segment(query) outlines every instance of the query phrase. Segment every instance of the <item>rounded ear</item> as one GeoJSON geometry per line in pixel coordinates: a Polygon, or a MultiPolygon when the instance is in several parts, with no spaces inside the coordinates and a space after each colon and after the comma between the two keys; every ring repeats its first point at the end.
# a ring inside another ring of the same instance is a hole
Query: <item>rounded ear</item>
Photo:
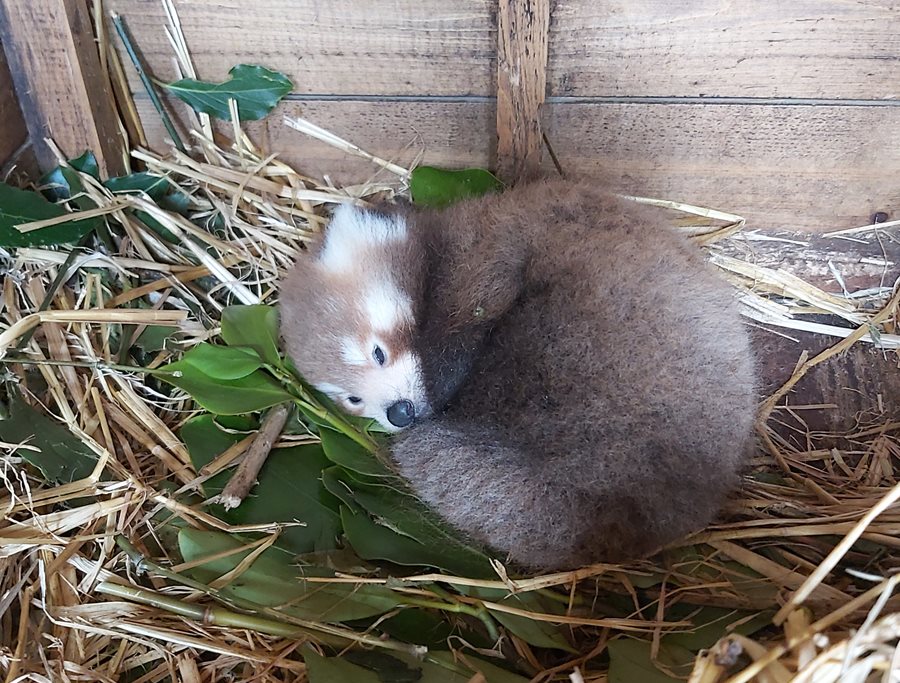
{"type": "Polygon", "coordinates": [[[352,268],[355,258],[362,252],[394,242],[404,241],[407,237],[406,221],[396,212],[383,212],[346,203],[336,207],[326,228],[322,245],[317,254],[317,260],[326,271],[334,273],[346,272],[352,268]]]}

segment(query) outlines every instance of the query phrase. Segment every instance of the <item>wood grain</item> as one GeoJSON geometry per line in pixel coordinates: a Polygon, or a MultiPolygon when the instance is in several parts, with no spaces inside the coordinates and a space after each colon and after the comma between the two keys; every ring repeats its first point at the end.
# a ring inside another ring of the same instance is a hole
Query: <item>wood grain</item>
{"type": "Polygon", "coordinates": [[[897,62],[900,52],[900,12],[894,0],[791,0],[787,2],[723,2],[719,0],[698,0],[671,2],[667,0],[557,0],[552,13],[549,78],[551,95],[631,97],[629,96],[900,99],[897,62]]]}
{"type": "Polygon", "coordinates": [[[545,100],[550,0],[501,0],[498,13],[497,144],[498,173],[503,180],[513,183],[534,176],[539,172],[543,145],[541,134],[541,108],[545,100]]]}
{"type": "MultiPolygon", "coordinates": [[[[242,62],[257,64],[281,71],[293,80],[295,93],[310,94],[429,95],[493,95],[496,53],[495,3],[490,0],[397,0],[325,2],[318,0],[245,0],[223,3],[218,0],[179,0],[176,7],[197,72],[207,80],[223,80],[231,67],[242,62]]],[[[165,20],[159,0],[108,0],[105,5],[124,16],[141,52],[157,77],[168,81],[176,76],[172,64],[172,51],[164,32],[165,20]]]]}
{"type": "MultiPolygon", "coordinates": [[[[900,219],[900,109],[872,107],[755,106],[611,104],[602,105],[545,105],[544,126],[566,172],[618,176],[625,190],[736,212],[747,217],[751,228],[783,228],[818,232],[865,225],[876,210],[900,219]]],[[[453,167],[494,166],[493,150],[495,111],[490,103],[324,101],[310,102],[287,101],[268,119],[252,128],[256,140],[302,171],[316,176],[327,172],[337,181],[365,181],[376,169],[369,163],[351,157],[283,126],[282,115],[303,116],[384,158],[408,165],[423,151],[423,162],[453,167]]],[[[139,103],[149,136],[158,148],[165,136],[146,100],[139,103]]]]}
{"type": "Polygon", "coordinates": [[[51,137],[67,156],[76,156],[89,149],[95,153],[102,167],[112,174],[123,172],[123,143],[116,121],[107,79],[101,68],[85,0],[4,0],[0,5],[0,33],[18,96],[39,164],[46,170],[56,164],[56,158],[43,140],[51,137]]]}
{"type": "MultiPolygon", "coordinates": [[[[900,15],[893,0],[798,0],[776,3],[724,3],[719,0],[697,0],[689,2],[609,0],[554,0],[551,17],[549,51],[549,93],[555,96],[825,98],[900,99],[896,70],[900,15]]],[[[494,91],[496,32],[495,3],[488,0],[347,0],[338,4],[312,0],[180,0],[177,7],[198,72],[208,79],[222,79],[234,63],[260,63],[288,74],[301,94],[440,95],[491,95],[494,91]]],[[[169,80],[174,74],[161,5],[157,0],[107,0],[107,7],[124,15],[142,51],[158,77],[169,80]]]]}
{"type": "MultiPolygon", "coordinates": [[[[495,109],[492,103],[316,101],[302,102],[287,101],[282,103],[268,118],[245,126],[252,139],[269,152],[278,152],[279,156],[302,172],[318,178],[327,173],[335,182],[348,183],[364,181],[376,173],[381,177],[392,177],[370,162],[349,156],[331,146],[303,135],[281,123],[285,116],[306,118],[336,134],[389,161],[408,166],[422,154],[424,163],[453,167],[477,166],[492,167],[496,164],[492,153],[495,134],[495,109]]],[[[165,132],[147,99],[138,97],[137,102],[151,146],[160,151],[167,149],[165,132]]]]}
{"type": "Polygon", "coordinates": [[[0,167],[4,166],[11,158],[28,140],[27,130],[19,106],[9,69],[4,55],[0,52],[0,121],[4,122],[0,130],[0,167]]]}
{"type": "Polygon", "coordinates": [[[565,171],[597,175],[608,173],[621,179],[628,191],[732,211],[746,217],[751,227],[821,231],[867,225],[873,213],[883,211],[893,218],[900,217],[900,107],[629,104],[557,104],[545,106],[544,128],[565,171]]]}

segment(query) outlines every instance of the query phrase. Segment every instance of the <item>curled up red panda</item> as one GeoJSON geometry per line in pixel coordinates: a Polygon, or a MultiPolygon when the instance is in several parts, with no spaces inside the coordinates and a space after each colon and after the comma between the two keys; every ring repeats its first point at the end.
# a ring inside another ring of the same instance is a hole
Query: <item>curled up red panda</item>
{"type": "Polygon", "coordinates": [[[375,419],[391,432],[391,459],[416,494],[439,516],[472,540],[531,570],[547,570],[642,557],[710,523],[735,484],[753,444],[756,375],[747,330],[740,322],[732,290],[711,271],[696,248],[665,225],[660,214],[585,182],[545,180],[437,210],[407,207],[337,208],[320,244],[301,257],[282,285],[280,303],[283,342],[301,375],[349,413],[375,419]]]}

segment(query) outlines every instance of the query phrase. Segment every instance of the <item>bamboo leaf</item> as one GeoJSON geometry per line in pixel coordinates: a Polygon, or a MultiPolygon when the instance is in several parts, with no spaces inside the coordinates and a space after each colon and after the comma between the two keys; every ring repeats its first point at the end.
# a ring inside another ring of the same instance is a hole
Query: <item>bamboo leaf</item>
{"type": "Polygon", "coordinates": [[[241,64],[232,68],[229,73],[230,79],[221,83],[212,83],[189,79],[184,79],[165,85],[167,89],[197,111],[225,120],[231,120],[228,101],[233,98],[237,103],[239,116],[244,121],[257,120],[265,117],[293,87],[293,83],[283,74],[258,66],[241,64]]]}
{"type": "Polygon", "coordinates": [[[372,560],[383,560],[406,566],[429,566],[455,574],[477,578],[490,576],[483,562],[460,554],[456,548],[442,545],[439,538],[434,539],[433,543],[425,544],[374,521],[364,512],[354,512],[349,507],[341,506],[341,517],[345,535],[353,548],[361,558],[372,560]]]}
{"type": "MultiPolygon", "coordinates": [[[[464,662],[458,663],[473,673],[462,674],[470,677],[459,680],[471,683],[475,673],[481,673],[487,683],[526,683],[529,679],[506,670],[482,658],[467,654],[464,662]]],[[[429,661],[425,663],[426,670],[434,676],[430,681],[438,683],[457,680],[449,677],[449,669],[457,665],[455,655],[450,652],[432,652],[429,656],[429,661]],[[438,678],[442,674],[447,678],[438,678]],[[436,667],[440,664],[440,668],[436,667]]]]}
{"type": "Polygon", "coordinates": [[[503,188],[503,184],[488,171],[481,169],[449,170],[427,166],[419,166],[412,171],[410,179],[410,189],[414,203],[438,208],[446,206],[462,199],[499,191],[503,188]]]}
{"type": "Polygon", "coordinates": [[[463,660],[448,652],[431,652],[425,660],[419,660],[408,654],[395,652],[354,652],[341,657],[324,657],[308,646],[302,650],[310,683],[469,683],[480,680],[486,683],[525,683],[529,680],[482,659],[468,654],[463,660]]]}
{"type": "Polygon", "coordinates": [[[302,655],[307,668],[307,675],[310,683],[384,683],[377,673],[356,665],[340,657],[324,657],[308,646],[303,648],[302,655]]]}
{"type": "Polygon", "coordinates": [[[224,309],[221,319],[222,338],[230,346],[241,346],[253,348],[266,363],[276,367],[283,367],[279,350],[279,330],[278,313],[276,307],[261,305],[234,305],[224,309]]]}
{"type": "Polygon", "coordinates": [[[97,455],[64,426],[26,403],[16,389],[9,392],[8,413],[0,422],[0,441],[12,444],[24,443],[39,448],[40,452],[24,449],[18,450],[17,454],[30,464],[39,469],[46,480],[53,483],[66,483],[88,477],[92,473],[97,461],[97,455]]]}
{"type": "Polygon", "coordinates": [[[0,182],[0,247],[19,247],[48,246],[76,242],[98,225],[101,219],[75,220],[24,233],[19,231],[16,226],[21,224],[64,216],[68,213],[64,208],[48,201],[39,193],[18,189],[0,182]]]}
{"type": "MultiPolygon", "coordinates": [[[[330,570],[316,567],[298,567],[290,554],[276,548],[268,548],[259,555],[248,568],[230,583],[218,590],[222,596],[247,609],[271,608],[293,618],[337,623],[377,616],[397,607],[400,603],[392,591],[382,586],[311,582],[304,580],[309,577],[323,577],[334,576],[330,570]]],[[[186,573],[195,580],[208,584],[225,574],[234,570],[249,554],[251,550],[238,550],[246,544],[239,539],[224,533],[185,528],[178,533],[179,548],[185,562],[200,562],[186,573]]]]}
{"type": "Polygon", "coordinates": [[[147,326],[134,342],[134,346],[141,349],[147,353],[154,353],[167,348],[166,344],[167,340],[172,339],[180,331],[176,327],[157,325],[147,326]]]}
{"type": "Polygon", "coordinates": [[[183,359],[150,371],[162,380],[187,392],[197,403],[210,412],[221,415],[238,415],[257,411],[294,399],[272,376],[261,370],[257,370],[245,376],[235,379],[223,379],[210,377],[183,359]]]}
{"type": "Polygon", "coordinates": [[[67,163],[75,170],[90,176],[97,180],[100,178],[100,171],[99,164],[96,157],[92,151],[88,150],[78,157],[70,160],[67,163]]]}
{"type": "Polygon", "coordinates": [[[743,635],[749,635],[771,623],[773,612],[756,613],[712,606],[697,606],[684,603],[680,603],[667,610],[666,617],[671,620],[690,620],[693,626],[691,631],[670,633],[663,637],[663,642],[695,652],[712,646],[726,633],[739,633],[743,635]],[[726,629],[729,625],[742,619],[746,619],[732,629],[726,629]]]}
{"type": "Polygon", "coordinates": [[[214,379],[234,380],[245,377],[261,367],[263,363],[261,359],[254,349],[230,346],[218,346],[206,343],[202,343],[193,347],[183,355],[181,361],[194,367],[205,375],[214,379]]]}
{"type": "MultiPolygon", "coordinates": [[[[295,555],[334,549],[341,529],[337,500],[324,487],[321,481],[321,470],[328,463],[319,445],[304,445],[290,448],[275,449],[269,455],[258,476],[257,483],[248,496],[237,508],[226,510],[220,505],[211,505],[211,511],[218,517],[234,525],[246,525],[277,522],[298,522],[303,525],[287,526],[282,531],[276,544],[295,555]]],[[[194,467],[198,470],[243,438],[244,434],[227,432],[219,428],[212,415],[201,415],[188,421],[179,433],[187,447],[194,467]]],[[[220,494],[232,474],[227,471],[211,477],[204,485],[204,493],[208,498],[220,494]]]]}
{"type": "MultiPolygon", "coordinates": [[[[363,509],[374,518],[374,524],[396,535],[395,545],[388,544],[381,549],[385,559],[403,564],[416,564],[436,566],[461,575],[487,577],[494,575],[488,557],[465,543],[427,508],[406,490],[401,481],[395,478],[376,479],[356,476],[351,472],[336,467],[323,471],[323,480],[327,488],[352,509],[363,509]]],[[[365,558],[356,544],[367,540],[353,538],[345,525],[345,530],[354,548],[365,558]]]]}
{"type": "Polygon", "coordinates": [[[610,660],[609,683],[633,683],[637,681],[644,683],[680,683],[690,672],[694,656],[689,650],[672,645],[661,645],[659,649],[658,662],[681,678],[675,678],[668,675],[655,664],[651,656],[651,643],[647,641],[621,638],[610,641],[608,647],[610,660]]]}
{"type": "Polygon", "coordinates": [[[335,464],[358,473],[374,477],[387,477],[392,476],[391,472],[378,461],[376,457],[363,446],[345,435],[330,429],[321,429],[320,434],[323,449],[327,458],[335,464]]]}
{"type": "Polygon", "coordinates": [[[139,172],[128,175],[110,178],[103,183],[112,193],[134,193],[143,192],[156,202],[169,193],[171,186],[167,177],[155,175],[145,172],[139,172]]]}
{"type": "Polygon", "coordinates": [[[377,629],[393,638],[405,642],[424,646],[434,649],[439,649],[447,646],[447,639],[454,634],[454,627],[447,621],[431,611],[419,609],[405,609],[392,616],[379,621],[377,629]]]}
{"type": "MultiPolygon", "coordinates": [[[[575,653],[575,651],[566,639],[564,627],[551,623],[488,608],[491,614],[497,621],[512,633],[531,645],[562,650],[575,653]]],[[[565,609],[549,600],[541,598],[540,594],[529,592],[513,595],[504,590],[460,586],[458,589],[461,593],[488,601],[536,613],[563,614],[565,609]]]]}

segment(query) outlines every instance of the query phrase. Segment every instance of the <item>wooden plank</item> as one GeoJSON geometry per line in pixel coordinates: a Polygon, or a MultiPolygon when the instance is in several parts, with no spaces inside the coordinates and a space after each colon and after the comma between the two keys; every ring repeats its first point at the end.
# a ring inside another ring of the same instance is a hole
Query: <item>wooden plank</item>
{"type": "MultiPolygon", "coordinates": [[[[900,214],[900,108],[852,107],[609,104],[605,105],[546,104],[543,125],[565,171],[597,176],[607,172],[620,177],[626,190],[736,212],[747,217],[751,228],[780,228],[822,232],[866,224],[874,212],[883,211],[893,220],[900,214]]],[[[483,102],[438,102],[288,101],[254,129],[256,140],[304,172],[316,175],[330,173],[337,181],[354,182],[368,178],[374,167],[284,127],[281,115],[303,116],[382,157],[407,165],[424,149],[424,162],[452,167],[493,166],[494,106],[483,102]]],[[[147,101],[138,101],[151,143],[158,148],[165,135],[147,101]]],[[[543,160],[546,171],[553,172],[548,159],[543,160]]]]}
{"type": "Polygon", "coordinates": [[[108,81],[101,68],[85,0],[4,0],[0,5],[0,32],[20,102],[39,163],[44,170],[55,165],[56,159],[43,140],[51,137],[66,155],[75,156],[89,149],[95,153],[102,167],[113,175],[124,171],[122,151],[123,145],[111,99],[108,81]]]}
{"type": "Polygon", "coordinates": [[[24,120],[21,114],[8,66],[4,56],[0,50],[0,121],[3,121],[3,125],[0,129],[0,167],[4,166],[11,158],[28,140],[28,136],[24,120]]]}
{"type": "Polygon", "coordinates": [[[546,74],[550,0],[500,0],[498,15],[498,60],[497,95],[498,171],[504,180],[514,182],[539,173],[542,148],[541,125],[541,109],[546,95],[546,74]]]}
{"type": "Polygon", "coordinates": [[[767,236],[775,239],[760,241],[729,240],[718,244],[724,255],[751,261],[761,267],[785,270],[830,293],[841,295],[845,289],[850,292],[891,285],[900,275],[900,240],[879,239],[879,235],[873,232],[858,234],[853,241],[809,233],[782,231],[767,231],[767,236]]]}
{"type": "MultiPolygon", "coordinates": [[[[283,72],[293,80],[296,93],[311,94],[492,96],[493,92],[496,40],[493,0],[352,0],[336,3],[313,0],[246,0],[223,3],[218,0],[178,1],[176,7],[197,72],[206,80],[224,79],[232,66],[241,62],[259,64],[283,72]]],[[[106,0],[107,8],[122,15],[155,76],[164,80],[173,80],[172,50],[164,33],[165,19],[160,0],[106,0]]]]}
{"type": "Polygon", "coordinates": [[[866,99],[899,98],[897,61],[900,56],[900,12],[894,0],[792,0],[788,2],[725,2],[718,0],[697,0],[674,2],[667,0],[556,0],[552,17],[549,82],[552,96],[716,96],[774,98],[853,98],[866,99]]]}
{"type": "Polygon", "coordinates": [[[750,227],[796,229],[820,232],[869,224],[871,215],[880,211],[900,219],[900,123],[900,107],[629,104],[556,104],[545,106],[544,128],[564,170],[597,176],[608,172],[622,179],[626,190],[731,211],[747,217],[750,227]]]}
{"type": "MultiPolygon", "coordinates": [[[[492,152],[495,135],[495,109],[492,103],[416,102],[314,101],[308,102],[287,101],[282,103],[267,119],[245,126],[252,139],[269,152],[278,152],[280,157],[302,172],[318,178],[327,173],[337,182],[349,183],[367,180],[377,172],[382,179],[393,177],[367,161],[349,156],[330,146],[303,135],[281,123],[284,116],[304,117],[386,159],[402,165],[412,164],[421,154],[423,163],[454,167],[494,167],[492,152]]],[[[166,151],[165,132],[147,98],[138,98],[137,102],[152,149],[166,151]]]]}

